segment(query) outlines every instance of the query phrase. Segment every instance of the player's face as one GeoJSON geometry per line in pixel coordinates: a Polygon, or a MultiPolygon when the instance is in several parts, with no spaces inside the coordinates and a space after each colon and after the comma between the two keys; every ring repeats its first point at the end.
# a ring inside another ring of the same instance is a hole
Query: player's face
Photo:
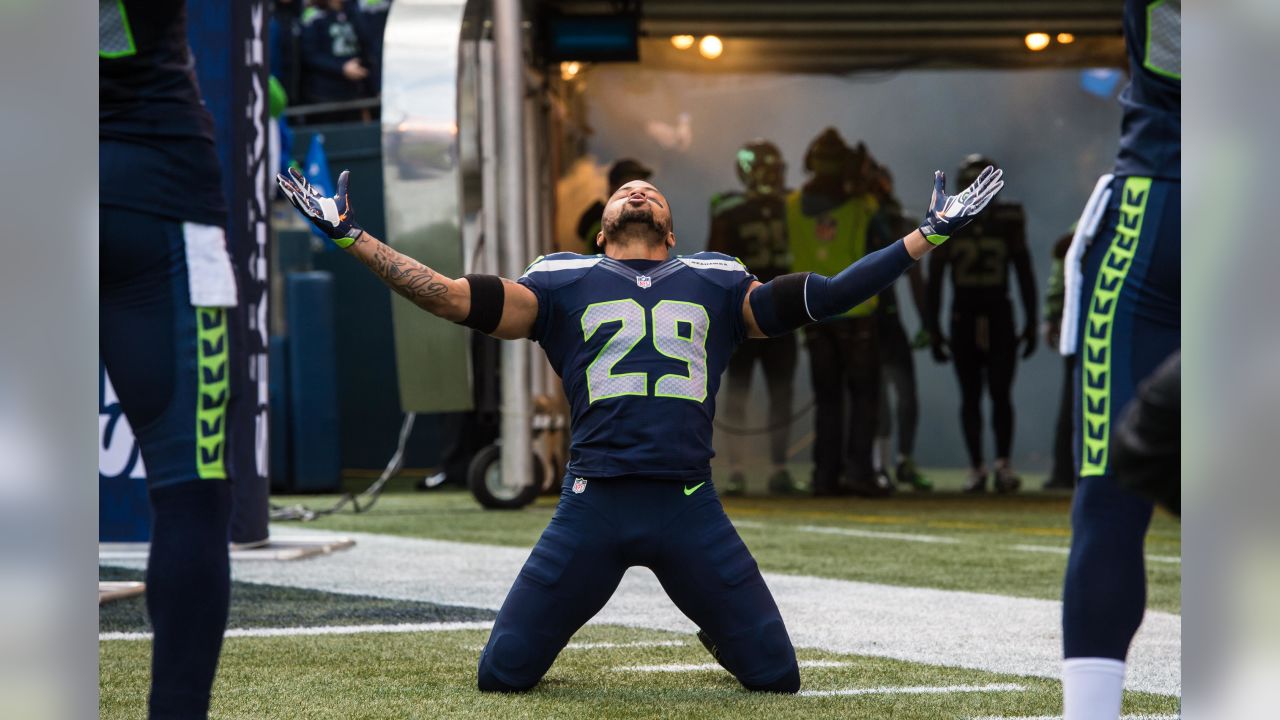
{"type": "Polygon", "coordinates": [[[597,245],[603,246],[603,237],[616,235],[623,232],[633,232],[637,228],[648,230],[654,244],[662,243],[672,247],[675,243],[671,230],[671,214],[666,198],[656,187],[646,181],[636,180],[623,184],[609,199],[603,212],[601,237],[597,239],[597,245]]]}

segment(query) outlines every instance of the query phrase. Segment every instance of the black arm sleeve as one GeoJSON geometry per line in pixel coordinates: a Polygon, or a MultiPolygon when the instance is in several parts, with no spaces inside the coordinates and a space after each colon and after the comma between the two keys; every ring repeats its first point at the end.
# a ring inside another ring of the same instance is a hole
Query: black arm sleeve
{"type": "Polygon", "coordinates": [[[486,334],[490,334],[496,330],[500,322],[505,302],[505,291],[501,278],[495,275],[471,274],[464,276],[469,282],[471,297],[469,315],[458,323],[486,334]]]}
{"type": "Polygon", "coordinates": [[[771,337],[784,334],[809,323],[838,315],[873,297],[893,282],[915,262],[901,240],[888,247],[868,254],[832,278],[813,273],[800,273],[783,275],[757,288],[750,297],[752,312],[761,331],[771,337]]]}

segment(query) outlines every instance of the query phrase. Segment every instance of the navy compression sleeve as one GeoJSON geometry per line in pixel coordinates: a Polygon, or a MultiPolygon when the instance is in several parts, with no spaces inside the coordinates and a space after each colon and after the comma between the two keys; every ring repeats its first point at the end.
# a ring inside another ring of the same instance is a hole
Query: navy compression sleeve
{"type": "Polygon", "coordinates": [[[760,286],[750,296],[751,308],[757,324],[764,333],[771,337],[785,334],[807,324],[840,314],[871,298],[891,284],[915,262],[901,239],[888,247],[868,254],[832,278],[813,273],[784,275],[760,286]]]}

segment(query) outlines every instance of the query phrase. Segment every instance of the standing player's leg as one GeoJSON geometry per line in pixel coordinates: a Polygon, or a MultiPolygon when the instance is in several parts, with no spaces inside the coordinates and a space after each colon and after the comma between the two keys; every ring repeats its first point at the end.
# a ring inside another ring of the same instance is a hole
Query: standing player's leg
{"type": "Polygon", "coordinates": [[[205,717],[226,622],[230,587],[227,536],[231,497],[227,471],[226,422],[231,395],[228,361],[232,311],[225,308],[192,307],[182,222],[111,207],[100,207],[100,352],[125,414],[138,439],[145,465],[152,512],[151,544],[146,575],[146,605],[154,632],[150,717],[205,717]]]}
{"type": "Polygon", "coordinates": [[[805,339],[810,361],[815,410],[815,437],[813,453],[814,465],[812,487],[815,496],[836,495],[839,489],[839,477],[843,468],[845,427],[844,374],[838,327],[843,319],[808,326],[805,330],[805,339]]]}
{"type": "MultiPolygon", "coordinates": [[[[724,419],[730,425],[736,428],[745,427],[746,410],[752,377],[759,352],[756,346],[760,341],[741,343],[731,357],[727,370],[727,395],[725,405],[724,419]]],[[[747,442],[744,436],[737,434],[730,434],[728,440],[728,457],[731,473],[729,480],[725,488],[725,493],[731,495],[741,495],[745,490],[745,475],[743,471],[747,449],[747,442]]]]}
{"type": "Polygon", "coordinates": [[[969,314],[954,313],[950,325],[952,358],[961,395],[960,418],[963,435],[970,460],[970,472],[964,488],[966,492],[984,492],[986,488],[986,469],[983,458],[981,401],[984,389],[983,366],[980,348],[977,341],[976,317],[969,314]]]}
{"type": "Polygon", "coordinates": [[[854,493],[865,496],[882,496],[892,492],[892,485],[875,474],[873,467],[872,455],[877,428],[880,375],[880,365],[877,345],[876,322],[873,317],[860,317],[845,321],[844,350],[847,390],[851,403],[849,422],[847,473],[854,493]]]}
{"type": "Polygon", "coordinates": [[[1096,240],[1085,256],[1081,299],[1077,420],[1080,475],[1072,510],[1072,544],[1067,567],[1063,602],[1065,718],[1071,720],[1118,717],[1123,688],[1125,656],[1145,610],[1144,538],[1153,510],[1152,503],[1119,487],[1112,474],[1109,451],[1112,427],[1140,381],[1180,344],[1180,187],[1178,183],[1133,177],[1114,180],[1111,201],[1096,240]]]}
{"type": "Polygon", "coordinates": [[[612,497],[618,490],[609,479],[587,480],[580,493],[573,490],[576,477],[566,477],[557,511],[536,544],[503,603],[478,664],[478,686],[481,691],[520,692],[536,686],[573,634],[602,608],[617,587],[627,567],[618,545],[612,505],[619,505],[612,497]]]}
{"type": "Polygon", "coordinates": [[[1075,478],[1072,439],[1073,412],[1075,392],[1075,369],[1076,355],[1063,357],[1063,377],[1059,401],[1059,408],[1054,430],[1053,461],[1050,475],[1044,486],[1047,489],[1070,489],[1075,487],[1075,478]]]}
{"type": "Polygon", "coordinates": [[[661,545],[652,569],[677,607],[703,631],[701,637],[718,661],[749,690],[790,693],[799,691],[800,677],[795,652],[780,613],[756,563],[709,485],[684,498],[680,485],[671,482],[665,522],[653,540],[661,545]]]}
{"type": "Polygon", "coordinates": [[[1011,454],[1014,426],[1014,409],[1012,399],[1012,386],[1015,378],[1017,359],[1017,341],[1011,307],[1007,311],[993,312],[989,317],[989,328],[990,342],[987,357],[988,379],[992,408],[993,433],[995,437],[996,455],[994,470],[994,487],[999,492],[1014,492],[1020,487],[1021,481],[1011,467],[1011,454]]]}
{"type": "Polygon", "coordinates": [[[796,490],[795,483],[786,469],[787,454],[791,427],[790,421],[792,410],[795,368],[798,354],[795,337],[787,335],[782,337],[750,342],[762,344],[761,357],[769,399],[770,457],[773,468],[768,485],[770,493],[788,493],[796,490]]]}

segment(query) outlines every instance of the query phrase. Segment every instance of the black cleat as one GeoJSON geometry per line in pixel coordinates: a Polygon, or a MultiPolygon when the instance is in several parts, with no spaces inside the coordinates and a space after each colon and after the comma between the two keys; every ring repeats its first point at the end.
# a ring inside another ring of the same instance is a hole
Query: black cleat
{"type": "Polygon", "coordinates": [[[917,470],[911,458],[905,458],[899,462],[896,471],[896,478],[898,483],[912,486],[917,492],[931,492],[934,488],[933,483],[920,473],[917,470]]]}
{"type": "Polygon", "coordinates": [[[805,495],[809,492],[794,480],[790,473],[783,468],[774,472],[770,477],[768,481],[768,490],[771,495],[805,495]]]}
{"type": "Polygon", "coordinates": [[[1017,492],[1021,485],[1021,479],[1008,465],[996,468],[994,475],[994,488],[997,493],[1004,494],[1008,494],[1017,492]]]}
{"type": "Polygon", "coordinates": [[[987,474],[985,467],[981,469],[971,469],[964,485],[963,492],[967,494],[982,494],[986,492],[987,474]]]}

